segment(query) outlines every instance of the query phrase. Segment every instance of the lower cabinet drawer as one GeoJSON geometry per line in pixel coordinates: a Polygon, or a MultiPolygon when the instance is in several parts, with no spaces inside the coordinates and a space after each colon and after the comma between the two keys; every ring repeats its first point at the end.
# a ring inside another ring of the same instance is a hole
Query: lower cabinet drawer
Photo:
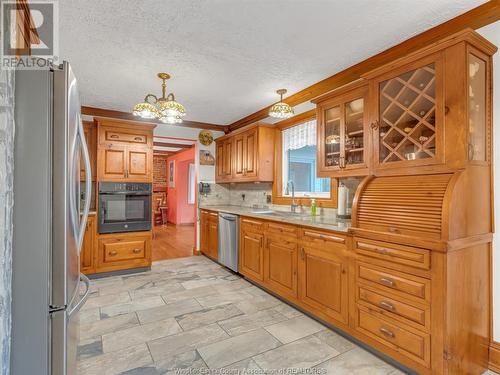
{"type": "Polygon", "coordinates": [[[151,236],[150,232],[142,232],[132,233],[110,234],[100,235],[98,241],[98,268],[97,272],[104,272],[124,269],[151,266],[151,236]]]}
{"type": "Polygon", "coordinates": [[[391,320],[383,319],[359,306],[357,308],[356,330],[395,350],[413,360],[427,367],[430,365],[430,335],[426,333],[416,331],[411,331],[403,326],[398,324],[391,320]]]}
{"type": "Polygon", "coordinates": [[[103,250],[104,262],[111,262],[141,258],[145,258],[145,254],[146,240],[125,240],[125,241],[105,243],[103,245],[103,250]]]}
{"type": "Polygon", "coordinates": [[[380,267],[374,265],[356,262],[356,273],[357,281],[363,283],[368,283],[384,290],[392,291],[393,292],[409,298],[415,298],[423,300],[430,301],[430,280],[380,267]]]}
{"type": "Polygon", "coordinates": [[[424,329],[428,330],[430,327],[430,307],[407,302],[393,296],[390,296],[370,288],[358,285],[356,285],[356,302],[365,306],[371,309],[375,309],[381,314],[388,316],[388,317],[413,326],[420,329],[424,329]]]}

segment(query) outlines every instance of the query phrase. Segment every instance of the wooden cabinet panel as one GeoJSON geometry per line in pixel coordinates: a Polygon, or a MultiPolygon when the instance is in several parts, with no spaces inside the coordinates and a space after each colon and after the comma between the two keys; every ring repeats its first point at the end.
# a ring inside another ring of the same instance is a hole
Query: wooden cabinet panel
{"type": "Polygon", "coordinates": [[[356,275],[359,282],[364,282],[383,289],[380,290],[394,291],[393,292],[406,297],[415,297],[424,300],[430,300],[430,280],[424,279],[416,276],[405,274],[366,263],[356,262],[356,275]]]}
{"type": "Polygon", "coordinates": [[[151,266],[151,232],[131,232],[127,233],[101,234],[98,238],[98,255],[97,272],[105,272],[126,269],[151,266]]]}
{"type": "Polygon", "coordinates": [[[390,296],[372,288],[356,285],[356,300],[358,304],[361,304],[388,317],[413,326],[420,329],[428,330],[430,327],[430,310],[429,306],[415,304],[408,301],[402,301],[401,298],[390,296]]]}
{"type": "Polygon", "coordinates": [[[131,239],[126,241],[114,242],[114,240],[103,241],[103,262],[107,263],[109,262],[113,262],[132,259],[143,258],[145,257],[146,240],[142,239],[138,240],[131,239]]]}
{"type": "Polygon", "coordinates": [[[215,212],[204,210],[200,211],[200,250],[203,254],[208,256],[218,261],[218,214],[215,212]]]}
{"type": "Polygon", "coordinates": [[[427,334],[409,330],[402,326],[395,324],[391,321],[380,318],[371,313],[367,310],[361,309],[357,309],[356,324],[356,329],[365,334],[386,345],[394,348],[399,352],[420,363],[428,367],[430,363],[430,336],[427,334]]]}
{"type": "Polygon", "coordinates": [[[277,291],[281,294],[296,297],[297,295],[297,244],[292,237],[290,242],[286,237],[284,238],[268,237],[266,241],[265,258],[265,275],[264,280],[268,285],[272,289],[277,291]]]}
{"type": "Polygon", "coordinates": [[[233,146],[232,140],[229,140],[224,142],[224,149],[223,170],[223,174],[225,178],[230,179],[232,171],[232,160],[233,156],[232,149],[232,144],[233,146]]]}
{"type": "Polygon", "coordinates": [[[336,255],[332,252],[310,247],[304,246],[300,249],[299,266],[299,297],[302,302],[310,306],[314,312],[315,310],[345,324],[348,324],[348,279],[346,261],[341,257],[336,255]]]}
{"type": "Polygon", "coordinates": [[[97,148],[98,155],[97,166],[97,174],[100,181],[146,182],[152,182],[153,175],[152,171],[153,157],[153,130],[154,126],[133,124],[129,123],[104,119],[98,119],[97,122],[98,143],[97,148]]]}
{"type": "Polygon", "coordinates": [[[84,237],[80,254],[80,269],[82,273],[89,274],[95,272],[95,251],[96,229],[96,215],[89,215],[85,231],[84,237]]]}
{"type": "Polygon", "coordinates": [[[244,134],[244,156],[243,160],[244,164],[244,176],[247,178],[256,177],[258,172],[257,162],[258,154],[257,143],[258,131],[258,127],[249,131],[244,134]]]}
{"type": "Polygon", "coordinates": [[[247,130],[238,132],[234,135],[222,137],[216,141],[216,182],[241,182],[272,181],[274,172],[274,129],[268,126],[261,125],[257,125],[247,130]]]}
{"type": "Polygon", "coordinates": [[[355,244],[355,251],[359,254],[364,256],[371,257],[403,265],[425,269],[430,269],[430,251],[423,249],[406,246],[375,241],[355,238],[354,240],[355,244]]]}
{"type": "Polygon", "coordinates": [[[263,281],[264,279],[264,271],[263,234],[254,233],[242,231],[240,241],[240,272],[244,275],[252,279],[263,281]]]}
{"type": "Polygon", "coordinates": [[[223,142],[217,142],[216,145],[216,182],[220,182],[223,181],[225,176],[224,169],[225,151],[223,142]]]}
{"type": "Polygon", "coordinates": [[[368,170],[371,148],[369,121],[369,106],[368,85],[366,81],[358,81],[354,83],[343,87],[316,100],[317,106],[317,122],[318,126],[317,139],[317,170],[318,176],[327,177],[357,176],[367,174],[368,170]]]}
{"type": "Polygon", "coordinates": [[[142,150],[128,149],[128,161],[127,178],[131,180],[139,182],[142,181],[149,181],[151,173],[150,168],[152,161],[152,152],[146,149],[142,150]]]}
{"type": "Polygon", "coordinates": [[[211,257],[217,260],[218,258],[218,224],[217,219],[213,219],[209,220],[208,232],[209,242],[209,253],[211,257]]]}
{"type": "Polygon", "coordinates": [[[126,170],[127,154],[126,148],[121,146],[114,146],[104,149],[100,150],[100,155],[102,155],[101,165],[99,169],[100,173],[100,180],[109,180],[119,178],[125,178],[126,174],[126,170]]]}
{"type": "Polygon", "coordinates": [[[234,137],[234,148],[233,157],[234,161],[232,175],[233,179],[238,179],[244,177],[245,161],[245,149],[244,145],[245,143],[245,139],[244,134],[242,134],[234,137]]]}

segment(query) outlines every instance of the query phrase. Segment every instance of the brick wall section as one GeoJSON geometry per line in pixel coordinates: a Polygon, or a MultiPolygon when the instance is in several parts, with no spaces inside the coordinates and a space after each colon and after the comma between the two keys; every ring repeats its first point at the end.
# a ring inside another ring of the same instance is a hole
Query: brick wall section
{"type": "Polygon", "coordinates": [[[165,191],[167,187],[167,158],[163,156],[159,156],[155,155],[153,158],[153,190],[161,190],[165,191]]]}

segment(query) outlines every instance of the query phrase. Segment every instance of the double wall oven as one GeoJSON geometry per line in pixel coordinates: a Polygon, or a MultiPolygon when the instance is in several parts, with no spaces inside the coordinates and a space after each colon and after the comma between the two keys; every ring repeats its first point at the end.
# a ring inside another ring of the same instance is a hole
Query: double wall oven
{"type": "Polygon", "coordinates": [[[150,183],[131,183],[109,182],[101,182],[99,185],[99,216],[98,229],[99,233],[133,232],[138,231],[147,231],[151,229],[152,211],[152,187],[150,183]]]}

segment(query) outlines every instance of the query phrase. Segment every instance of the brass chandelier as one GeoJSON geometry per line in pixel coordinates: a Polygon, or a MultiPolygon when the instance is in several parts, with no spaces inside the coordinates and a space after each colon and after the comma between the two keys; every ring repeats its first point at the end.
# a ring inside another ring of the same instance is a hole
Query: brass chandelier
{"type": "Polygon", "coordinates": [[[292,107],[283,101],[283,95],[288,91],[285,89],[280,89],[275,92],[280,96],[280,101],[274,104],[271,108],[269,112],[269,116],[276,118],[284,119],[289,118],[294,115],[294,111],[292,107]]]}
{"type": "Polygon", "coordinates": [[[173,93],[166,94],[166,82],[170,77],[170,75],[166,73],[158,73],[157,75],[162,81],[162,95],[159,99],[156,95],[150,94],[146,95],[143,102],[136,104],[133,109],[133,115],[148,119],[157,119],[161,122],[171,124],[182,123],[182,119],[186,114],[184,106],[176,101],[173,93]]]}

